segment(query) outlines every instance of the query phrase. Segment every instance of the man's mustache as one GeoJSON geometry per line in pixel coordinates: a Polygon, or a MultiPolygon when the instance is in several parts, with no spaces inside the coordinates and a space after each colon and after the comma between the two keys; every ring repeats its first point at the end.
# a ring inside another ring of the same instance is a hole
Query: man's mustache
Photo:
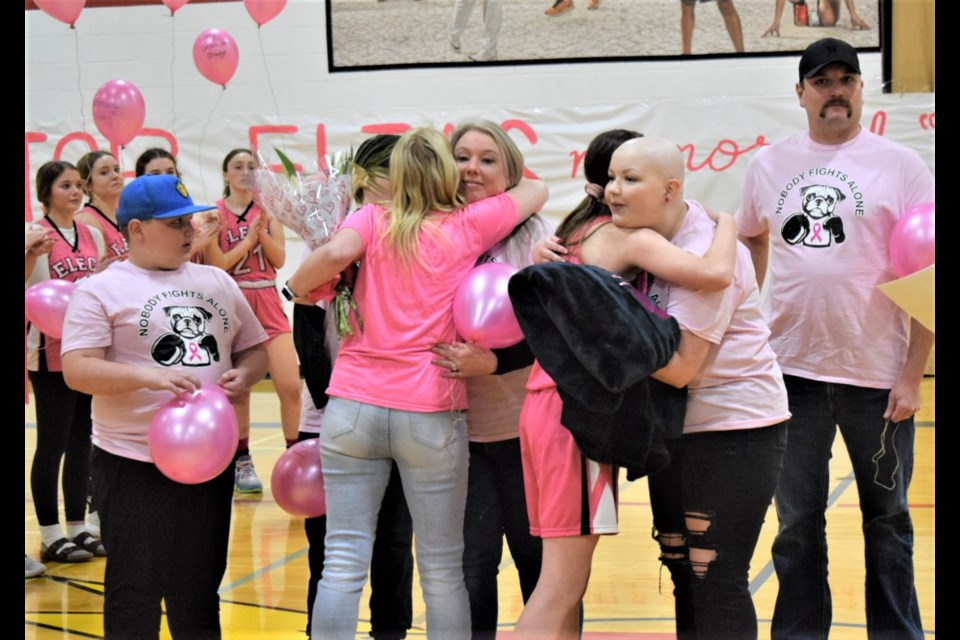
{"type": "Polygon", "coordinates": [[[825,117],[827,109],[834,106],[840,106],[846,108],[848,117],[852,116],[852,107],[850,103],[846,100],[842,98],[834,98],[825,103],[821,111],[820,116],[825,117]]]}

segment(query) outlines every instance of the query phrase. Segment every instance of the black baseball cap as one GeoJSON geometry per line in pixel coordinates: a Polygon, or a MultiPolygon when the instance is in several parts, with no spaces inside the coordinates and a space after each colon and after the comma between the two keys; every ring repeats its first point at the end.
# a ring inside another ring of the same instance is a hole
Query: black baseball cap
{"type": "Polygon", "coordinates": [[[815,75],[828,65],[835,63],[841,63],[845,64],[858,74],[861,74],[857,51],[853,46],[841,40],[833,38],[824,38],[809,45],[802,55],[799,65],[799,76],[800,82],[815,75]]]}

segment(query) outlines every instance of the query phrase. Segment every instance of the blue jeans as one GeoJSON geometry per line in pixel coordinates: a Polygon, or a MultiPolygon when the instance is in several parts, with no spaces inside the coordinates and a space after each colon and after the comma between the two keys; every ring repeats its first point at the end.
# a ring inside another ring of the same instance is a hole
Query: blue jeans
{"type": "MultiPolygon", "coordinates": [[[[394,464],[379,515],[370,570],[371,594],[369,603],[371,627],[370,636],[374,638],[403,639],[412,624],[412,581],[413,577],[412,526],[410,515],[404,497],[398,470],[394,464]]],[[[310,635],[313,607],[316,597],[317,589],[323,570],[326,528],[326,514],[318,517],[305,519],[305,531],[309,545],[308,558],[310,572],[307,598],[308,618],[306,634],[310,635]]],[[[309,433],[300,431],[298,441],[320,437],[318,433],[309,433]]]]}
{"type": "Polygon", "coordinates": [[[682,533],[686,541],[685,546],[661,546],[664,556],[681,556],[670,559],[662,557],[674,583],[677,635],[680,640],[737,640],[756,639],[758,634],[756,614],[749,588],[749,566],[780,474],[787,441],[786,422],[762,428],[689,434],[668,443],[671,459],[669,467],[650,476],[649,483],[655,530],[662,535],[682,533]],[[708,565],[690,567],[688,549],[713,550],[718,554],[708,565]],[[706,532],[698,533],[687,526],[689,521],[706,521],[706,532]]]}
{"type": "Polygon", "coordinates": [[[525,603],[536,586],[540,572],[542,557],[542,540],[531,535],[524,490],[523,472],[519,437],[502,441],[469,443],[470,459],[469,480],[464,527],[465,549],[463,559],[464,574],[469,595],[474,640],[495,638],[498,620],[498,596],[497,577],[502,556],[503,540],[505,536],[518,572],[523,600],[525,603]]]}
{"type": "Polygon", "coordinates": [[[414,529],[417,561],[426,608],[428,638],[458,640],[470,637],[469,603],[462,570],[464,514],[469,458],[465,419],[460,411],[423,413],[395,410],[332,397],[327,407],[320,439],[327,507],[327,530],[324,568],[314,608],[312,638],[354,640],[361,594],[370,565],[377,519],[394,460],[398,466],[414,529]]]}
{"type": "Polygon", "coordinates": [[[906,494],[912,477],[914,432],[913,419],[886,426],[882,417],[890,391],[821,382],[785,375],[791,411],[790,435],[783,475],[775,495],[780,528],[773,546],[773,559],[780,585],[773,619],[772,638],[828,638],[832,617],[825,526],[825,514],[830,486],[828,463],[838,426],[847,448],[858,487],[865,543],[867,629],[869,638],[923,638],[923,633],[915,587],[912,556],[913,532],[906,494]]]}

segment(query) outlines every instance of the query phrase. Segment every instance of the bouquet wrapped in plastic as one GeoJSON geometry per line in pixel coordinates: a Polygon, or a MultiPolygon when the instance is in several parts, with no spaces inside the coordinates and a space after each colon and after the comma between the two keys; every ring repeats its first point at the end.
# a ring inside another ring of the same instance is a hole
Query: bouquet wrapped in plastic
{"type": "MultiPolygon", "coordinates": [[[[329,169],[319,169],[314,175],[302,176],[284,153],[275,148],[284,170],[283,174],[276,174],[266,162],[261,162],[256,177],[259,204],[284,225],[302,238],[312,252],[331,237],[349,212],[352,195],[351,173],[352,153],[337,152],[327,163],[329,169]]],[[[338,336],[342,337],[353,335],[353,320],[361,332],[364,326],[357,305],[346,280],[338,277],[331,289],[334,293],[331,304],[337,321],[338,336]]],[[[322,299],[327,296],[319,295],[316,299],[322,299]]]]}

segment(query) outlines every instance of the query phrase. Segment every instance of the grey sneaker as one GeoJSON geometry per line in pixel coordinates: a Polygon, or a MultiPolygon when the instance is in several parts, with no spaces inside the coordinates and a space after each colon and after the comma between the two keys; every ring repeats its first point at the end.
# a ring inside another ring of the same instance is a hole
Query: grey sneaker
{"type": "Polygon", "coordinates": [[[244,455],[237,458],[235,469],[235,490],[240,493],[259,493],[263,491],[263,486],[256,472],[252,459],[249,455],[244,455]]]}
{"type": "Polygon", "coordinates": [[[37,561],[32,559],[25,555],[25,578],[31,578],[43,575],[45,573],[46,569],[45,565],[37,561]]]}

